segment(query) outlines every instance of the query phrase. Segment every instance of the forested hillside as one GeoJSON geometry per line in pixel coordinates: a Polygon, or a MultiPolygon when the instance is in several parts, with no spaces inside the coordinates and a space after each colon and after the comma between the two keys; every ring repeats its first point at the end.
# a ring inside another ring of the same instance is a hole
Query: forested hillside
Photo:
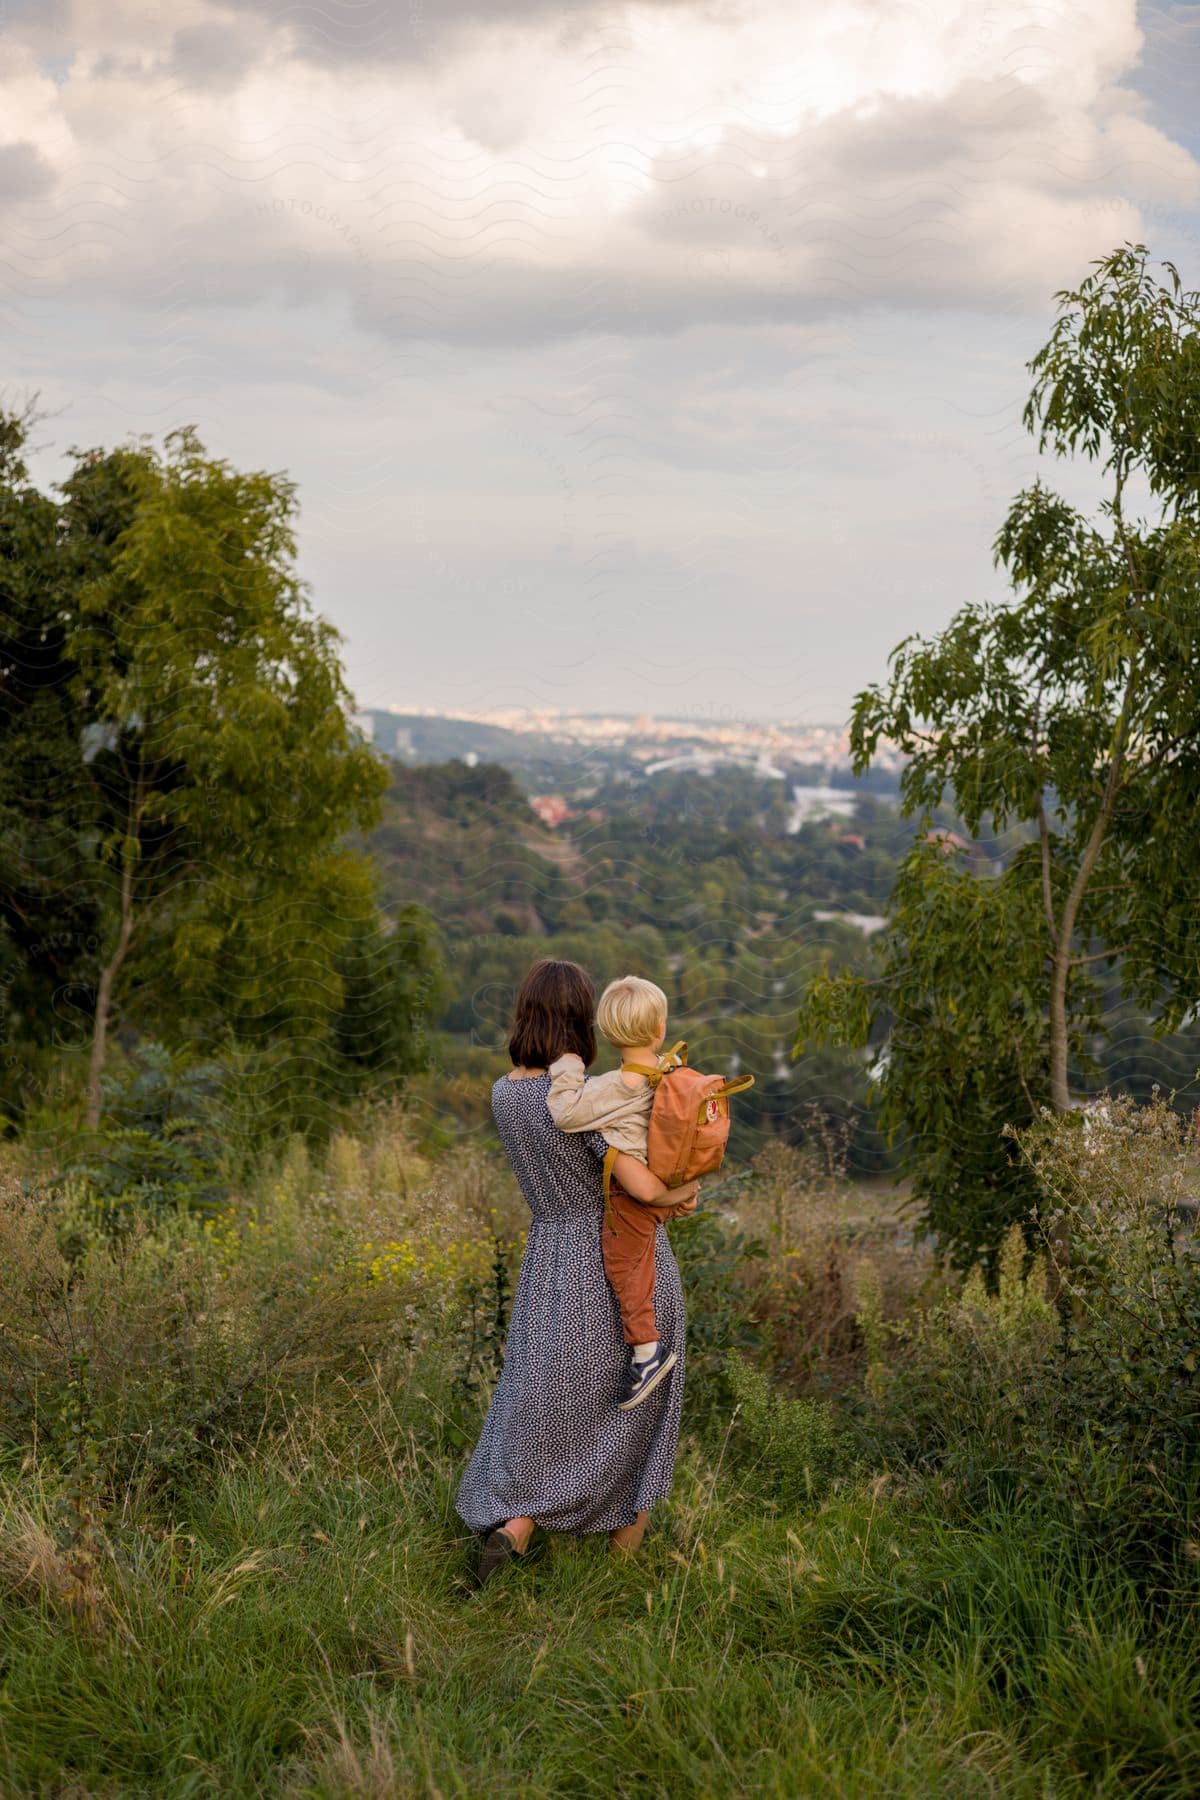
{"type": "MultiPolygon", "coordinates": [[[[672,1035],[686,1035],[702,1063],[753,1069],[757,1084],[739,1104],[735,1150],[746,1155],[765,1134],[800,1135],[808,1101],[856,1122],[855,1156],[863,1169],[883,1166],[882,1148],[873,1137],[862,1057],[833,1052],[794,1067],[788,1052],[804,978],[832,951],[867,970],[870,939],[854,924],[815,918],[818,913],[875,915],[885,900],[897,854],[912,832],[885,803],[863,801],[856,821],[813,824],[787,835],[780,786],[738,770],[656,777],[635,788],[601,789],[576,818],[553,832],[541,824],[510,774],[494,765],[449,764],[394,770],[381,823],[366,841],[381,868],[384,905],[422,904],[437,921],[451,978],[442,1027],[448,1102],[474,1119],[499,1068],[512,993],[532,959],[549,953],[580,960],[600,983],[631,970],[655,979],[669,995],[672,1035]]],[[[421,1089],[436,1112],[438,1088],[428,1080],[421,1089]]]]}
{"type": "MultiPolygon", "coordinates": [[[[406,768],[393,764],[381,822],[365,841],[379,867],[383,905],[390,911],[417,903],[432,915],[449,973],[436,1074],[415,1083],[428,1115],[484,1123],[488,1087],[500,1069],[512,993],[534,957],[556,954],[583,962],[600,984],[627,970],[646,974],[669,994],[672,1035],[685,1035],[703,1064],[748,1068],[757,1084],[737,1102],[733,1156],[744,1160],[771,1137],[804,1142],[819,1115],[850,1129],[850,1166],[863,1175],[898,1166],[875,1121],[868,1057],[857,1051],[815,1048],[791,1060],[796,1008],[812,975],[830,963],[870,978],[877,965],[871,946],[902,858],[918,830],[884,795],[859,794],[854,817],[814,821],[791,833],[785,785],[740,769],[664,773],[635,783],[613,781],[592,789],[567,821],[552,831],[536,816],[512,772],[496,765],[453,762],[406,768]]],[[[1111,1028],[1092,1043],[1098,1082],[1111,1081],[1145,1101],[1158,1084],[1188,1105],[1200,1063],[1200,1024],[1155,1040],[1147,1011],[1121,995],[1116,971],[1101,989],[1101,1008],[1111,1028]]],[[[1003,866],[1024,841],[1018,833],[1001,844],[986,830],[978,843],[946,835],[946,853],[979,873],[1003,866]]],[[[959,821],[946,813],[937,828],[948,835],[959,821]]]]}

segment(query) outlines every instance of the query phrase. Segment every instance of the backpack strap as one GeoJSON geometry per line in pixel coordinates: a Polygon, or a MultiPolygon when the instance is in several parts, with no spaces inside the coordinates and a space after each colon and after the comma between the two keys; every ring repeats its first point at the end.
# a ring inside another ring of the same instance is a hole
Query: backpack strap
{"type": "Polygon", "coordinates": [[[646,1076],[655,1087],[663,1076],[674,1069],[687,1064],[687,1042],[681,1039],[668,1051],[661,1054],[654,1065],[627,1062],[622,1064],[622,1068],[646,1076]]]}
{"type": "Polygon", "coordinates": [[[617,1231],[616,1223],[611,1204],[611,1188],[612,1174],[619,1152],[615,1146],[610,1145],[606,1147],[603,1163],[603,1175],[602,1180],[604,1204],[605,1223],[615,1235],[617,1231]]]}

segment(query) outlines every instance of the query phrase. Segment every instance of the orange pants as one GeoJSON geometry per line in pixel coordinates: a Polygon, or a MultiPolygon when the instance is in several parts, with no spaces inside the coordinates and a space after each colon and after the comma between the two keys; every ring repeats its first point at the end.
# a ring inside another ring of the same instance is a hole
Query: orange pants
{"type": "Polygon", "coordinates": [[[627,1196],[614,1182],[610,1196],[611,1216],[606,1214],[602,1227],[602,1253],[605,1272],[617,1299],[626,1344],[647,1343],[658,1339],[654,1302],[656,1271],[656,1235],[658,1222],[668,1216],[664,1209],[641,1204],[627,1196]]]}

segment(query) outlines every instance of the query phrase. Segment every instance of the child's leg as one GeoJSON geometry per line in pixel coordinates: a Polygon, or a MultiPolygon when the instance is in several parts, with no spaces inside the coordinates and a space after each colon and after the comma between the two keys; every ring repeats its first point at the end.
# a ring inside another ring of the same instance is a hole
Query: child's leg
{"type": "Polygon", "coordinates": [[[611,1220],[606,1216],[602,1230],[602,1250],[605,1272],[617,1298],[626,1343],[632,1345],[656,1342],[658,1334],[653,1301],[656,1275],[655,1244],[659,1210],[634,1201],[614,1186],[611,1193],[611,1220]]]}

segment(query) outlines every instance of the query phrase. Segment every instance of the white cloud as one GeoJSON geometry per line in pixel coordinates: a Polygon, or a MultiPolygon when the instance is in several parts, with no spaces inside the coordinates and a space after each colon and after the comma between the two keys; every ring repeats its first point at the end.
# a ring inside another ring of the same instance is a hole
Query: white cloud
{"type": "MultiPolygon", "coordinates": [[[[195,420],[214,449],[246,465],[287,466],[301,483],[303,555],[320,603],[350,635],[350,667],[363,697],[480,705],[500,694],[612,705],[631,683],[635,708],[688,694],[754,711],[834,713],[903,630],[927,627],[990,582],[990,539],[1031,458],[1019,421],[1025,360],[1045,334],[1051,294],[1124,236],[1183,250],[1184,276],[1199,286],[1196,165],[1138,81],[1142,37],[1132,0],[1011,4],[1006,0],[757,0],[600,7],[431,0],[212,3],[208,0],[76,0],[67,22],[38,7],[12,16],[0,71],[0,205],[6,244],[0,279],[15,380],[42,388],[57,448],[195,420]],[[678,657],[680,608],[693,629],[678,657]]],[[[1166,81],[1180,27],[1147,35],[1166,81]]]]}
{"type": "MultiPolygon", "coordinates": [[[[1063,269],[1109,247],[1104,197],[1163,205],[1194,204],[1199,176],[1193,158],[1143,117],[1143,101],[1118,83],[1135,63],[1140,42],[1132,1],[1034,7],[941,0],[899,8],[869,0],[803,6],[766,0],[737,9],[640,6],[579,15],[569,34],[543,6],[513,6],[502,21],[472,4],[456,8],[454,54],[430,65],[302,55],[301,12],[267,3],[234,9],[187,3],[160,11],[80,2],[74,65],[60,84],[39,75],[27,50],[5,84],[10,133],[57,172],[54,190],[31,193],[21,228],[39,293],[79,280],[131,304],[158,307],[175,282],[216,303],[295,294],[343,296],[361,327],[391,338],[443,333],[481,342],[618,326],[662,332],[702,318],[778,318],[877,302],[992,306],[997,292],[1030,305],[1059,283],[1063,269]]],[[[382,7],[335,11],[330,29],[378,15],[392,29],[410,13],[382,7]]]]}

